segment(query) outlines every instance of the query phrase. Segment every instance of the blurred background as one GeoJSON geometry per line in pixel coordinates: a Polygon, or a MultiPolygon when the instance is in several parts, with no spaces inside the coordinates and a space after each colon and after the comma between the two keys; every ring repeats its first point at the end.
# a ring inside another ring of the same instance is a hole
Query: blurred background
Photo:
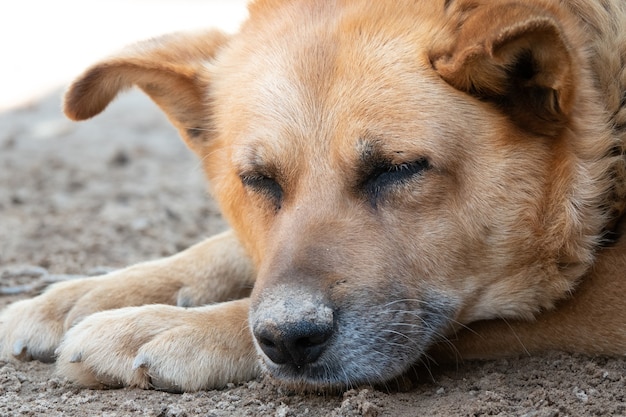
{"type": "Polygon", "coordinates": [[[0,111],[27,104],[65,85],[74,77],[95,61],[135,41],[173,31],[217,27],[229,32],[235,32],[247,14],[244,0],[108,0],[22,0],[0,2],[0,111]]]}
{"type": "Polygon", "coordinates": [[[98,117],[79,123],[70,122],[62,113],[62,96],[70,82],[92,64],[134,42],[169,32],[214,27],[234,33],[247,15],[245,0],[39,0],[0,1],[0,288],[32,283],[33,270],[45,277],[47,272],[84,274],[101,265],[114,268],[176,252],[224,228],[219,212],[208,195],[200,164],[178,137],[177,133],[151,101],[137,90],[122,94],[98,117]]]}

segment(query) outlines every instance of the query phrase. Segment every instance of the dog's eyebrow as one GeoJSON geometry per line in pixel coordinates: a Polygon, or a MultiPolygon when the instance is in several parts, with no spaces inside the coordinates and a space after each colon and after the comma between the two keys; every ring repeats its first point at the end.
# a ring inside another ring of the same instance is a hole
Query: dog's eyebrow
{"type": "Polygon", "coordinates": [[[362,171],[369,171],[374,166],[378,166],[384,163],[389,163],[390,159],[385,153],[382,148],[380,139],[372,138],[362,138],[357,141],[356,148],[360,167],[362,171]]]}
{"type": "Polygon", "coordinates": [[[380,153],[380,147],[376,144],[377,140],[376,139],[372,140],[373,139],[360,138],[357,142],[356,146],[356,150],[359,157],[359,161],[363,164],[366,164],[376,157],[377,160],[380,153]]]}
{"type": "Polygon", "coordinates": [[[238,170],[240,175],[260,175],[272,178],[276,178],[278,176],[279,170],[277,166],[272,163],[268,163],[263,156],[259,148],[251,146],[249,147],[243,147],[234,152],[232,158],[233,164],[238,170]]]}
{"type": "Polygon", "coordinates": [[[357,176],[362,179],[369,176],[378,169],[387,168],[420,160],[427,159],[422,154],[417,157],[406,159],[410,156],[405,151],[401,150],[388,149],[383,139],[373,136],[364,136],[359,139],[356,144],[356,151],[357,155],[356,170],[357,176]]]}
{"type": "Polygon", "coordinates": [[[356,184],[360,184],[366,179],[370,177],[374,171],[382,166],[387,166],[391,163],[389,157],[383,150],[379,139],[362,138],[358,140],[356,147],[357,155],[356,172],[355,170],[356,176],[355,178],[356,184]]]}

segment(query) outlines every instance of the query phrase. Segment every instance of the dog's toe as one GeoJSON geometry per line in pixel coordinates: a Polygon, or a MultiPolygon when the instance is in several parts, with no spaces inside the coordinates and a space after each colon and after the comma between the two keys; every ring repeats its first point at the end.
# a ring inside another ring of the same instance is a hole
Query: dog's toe
{"type": "Polygon", "coordinates": [[[0,316],[0,360],[19,360],[23,361],[38,360],[45,362],[53,362],[55,358],[54,351],[62,336],[63,330],[62,325],[39,304],[36,299],[19,301],[8,307],[0,316]]]}
{"type": "Polygon", "coordinates": [[[133,363],[132,368],[133,371],[144,376],[149,387],[156,390],[178,393],[183,392],[183,391],[179,385],[173,383],[169,380],[160,376],[151,369],[151,362],[148,356],[144,353],[140,353],[136,357],[133,363]]]}
{"type": "Polygon", "coordinates": [[[30,355],[27,348],[25,341],[21,339],[17,339],[13,344],[12,354],[16,359],[23,360],[30,360],[30,355]]]}
{"type": "Polygon", "coordinates": [[[138,354],[133,363],[132,368],[134,370],[143,369],[147,369],[149,366],[149,361],[146,355],[144,354],[138,354]]]}
{"type": "MultiPolygon", "coordinates": [[[[23,339],[17,339],[12,345],[12,357],[20,361],[26,361],[37,360],[46,363],[51,363],[55,361],[54,349],[37,347],[36,342],[30,345],[23,339]]],[[[9,357],[5,353],[4,357],[9,357]]]]}

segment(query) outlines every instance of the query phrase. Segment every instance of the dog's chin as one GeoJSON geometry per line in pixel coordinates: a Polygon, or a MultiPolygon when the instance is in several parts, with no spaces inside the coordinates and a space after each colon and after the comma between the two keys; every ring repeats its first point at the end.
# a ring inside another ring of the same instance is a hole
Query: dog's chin
{"type": "Polygon", "coordinates": [[[378,364],[364,363],[357,363],[347,368],[343,365],[330,364],[320,360],[314,364],[309,364],[300,366],[292,365],[278,365],[263,357],[262,365],[266,375],[283,387],[301,393],[329,393],[342,392],[362,386],[384,387],[391,381],[403,375],[411,366],[404,363],[390,363],[388,367],[382,367],[378,364]]]}
{"type": "Polygon", "coordinates": [[[332,393],[345,391],[356,385],[363,385],[354,383],[351,384],[342,379],[332,370],[319,365],[305,365],[301,366],[289,365],[277,365],[266,358],[262,358],[262,366],[265,376],[269,377],[277,384],[284,388],[300,393],[332,393]]]}

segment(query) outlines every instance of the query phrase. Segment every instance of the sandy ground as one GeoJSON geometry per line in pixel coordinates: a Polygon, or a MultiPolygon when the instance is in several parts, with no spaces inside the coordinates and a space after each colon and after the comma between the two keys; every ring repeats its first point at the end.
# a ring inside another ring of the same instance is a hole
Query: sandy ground
{"type": "MultiPolygon", "coordinates": [[[[60,110],[61,91],[55,91],[20,108],[4,108],[0,115],[0,308],[17,299],[34,296],[49,282],[105,272],[139,261],[172,254],[226,227],[206,192],[199,165],[155,107],[137,92],[125,95],[97,119],[76,125],[64,119],[60,110]]],[[[0,416],[284,416],[478,416],[489,415],[534,417],[561,416],[626,415],[626,359],[548,354],[540,357],[473,363],[412,374],[409,380],[379,388],[363,387],[340,394],[289,392],[264,379],[215,391],[181,394],[126,389],[103,391],[84,390],[54,375],[54,366],[37,363],[0,363],[0,416]]]]}

